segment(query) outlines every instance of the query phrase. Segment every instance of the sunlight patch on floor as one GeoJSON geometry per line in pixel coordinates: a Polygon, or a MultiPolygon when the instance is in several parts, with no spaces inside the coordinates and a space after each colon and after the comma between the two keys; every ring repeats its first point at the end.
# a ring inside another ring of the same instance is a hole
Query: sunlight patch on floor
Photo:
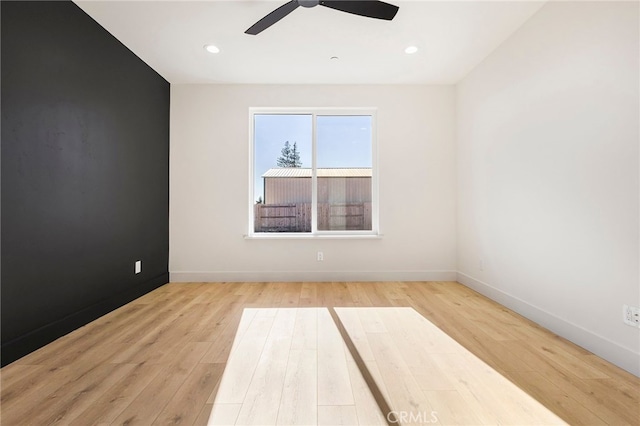
{"type": "Polygon", "coordinates": [[[220,385],[214,400],[208,425],[306,425],[471,424],[565,424],[562,420],[471,353],[410,307],[386,308],[334,308],[337,316],[357,351],[355,360],[347,347],[328,308],[260,308],[244,310],[220,385]],[[391,411],[383,413],[361,373],[361,368],[367,369],[391,411]]]}

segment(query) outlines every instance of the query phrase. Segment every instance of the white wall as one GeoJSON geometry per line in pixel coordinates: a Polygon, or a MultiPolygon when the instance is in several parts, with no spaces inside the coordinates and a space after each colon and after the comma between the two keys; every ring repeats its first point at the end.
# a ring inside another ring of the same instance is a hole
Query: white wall
{"type": "Polygon", "coordinates": [[[369,280],[456,280],[455,229],[455,90],[453,86],[296,86],[172,85],[171,102],[170,203],[170,277],[172,281],[369,280]],[[249,240],[242,238],[248,229],[249,125],[249,108],[262,106],[377,107],[378,144],[380,179],[380,224],[383,238],[374,240],[299,239],[293,240],[249,240]],[[324,251],[324,262],[315,261],[318,250],[324,251]]]}
{"type": "Polygon", "coordinates": [[[638,2],[551,2],[544,7],[457,86],[458,207],[458,258],[459,280],[630,371],[640,375],[640,329],[622,324],[622,304],[640,305],[639,248],[639,47],[638,2]]]}

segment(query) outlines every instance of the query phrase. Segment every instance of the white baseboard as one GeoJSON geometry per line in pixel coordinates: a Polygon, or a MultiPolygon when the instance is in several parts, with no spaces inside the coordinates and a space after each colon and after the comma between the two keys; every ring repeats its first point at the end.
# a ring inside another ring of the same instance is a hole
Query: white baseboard
{"type": "Polygon", "coordinates": [[[244,271],[174,271],[169,273],[171,282],[300,282],[304,281],[309,282],[374,281],[456,281],[457,277],[456,271],[261,271],[254,272],[244,271]]]}
{"type": "Polygon", "coordinates": [[[616,343],[556,316],[542,309],[532,305],[514,296],[508,294],[486,283],[471,277],[458,271],[458,282],[497,302],[544,327],[562,337],[588,350],[598,356],[640,377],[640,354],[621,346],[616,343]]]}

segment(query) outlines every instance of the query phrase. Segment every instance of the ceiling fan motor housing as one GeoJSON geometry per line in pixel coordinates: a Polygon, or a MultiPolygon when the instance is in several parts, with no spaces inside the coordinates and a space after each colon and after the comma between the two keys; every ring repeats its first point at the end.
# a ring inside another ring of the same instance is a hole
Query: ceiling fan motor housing
{"type": "Polygon", "coordinates": [[[319,0],[297,0],[299,5],[303,7],[309,8],[317,6],[319,4],[319,0]]]}

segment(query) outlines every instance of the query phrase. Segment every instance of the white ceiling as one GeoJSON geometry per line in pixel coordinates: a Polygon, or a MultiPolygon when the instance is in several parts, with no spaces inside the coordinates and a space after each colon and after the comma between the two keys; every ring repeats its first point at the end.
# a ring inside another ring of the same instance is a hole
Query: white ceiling
{"type": "Polygon", "coordinates": [[[515,31],[543,5],[544,1],[386,1],[401,7],[393,21],[385,21],[352,15],[325,7],[300,8],[257,36],[244,34],[245,29],[288,0],[224,1],[109,1],[75,0],[81,8],[171,83],[298,84],[454,84],[462,78],[515,31]],[[207,44],[214,44],[222,50],[217,54],[208,53],[202,47],[207,44]],[[416,45],[420,50],[412,55],[405,54],[404,49],[410,45],[416,45]]]}

